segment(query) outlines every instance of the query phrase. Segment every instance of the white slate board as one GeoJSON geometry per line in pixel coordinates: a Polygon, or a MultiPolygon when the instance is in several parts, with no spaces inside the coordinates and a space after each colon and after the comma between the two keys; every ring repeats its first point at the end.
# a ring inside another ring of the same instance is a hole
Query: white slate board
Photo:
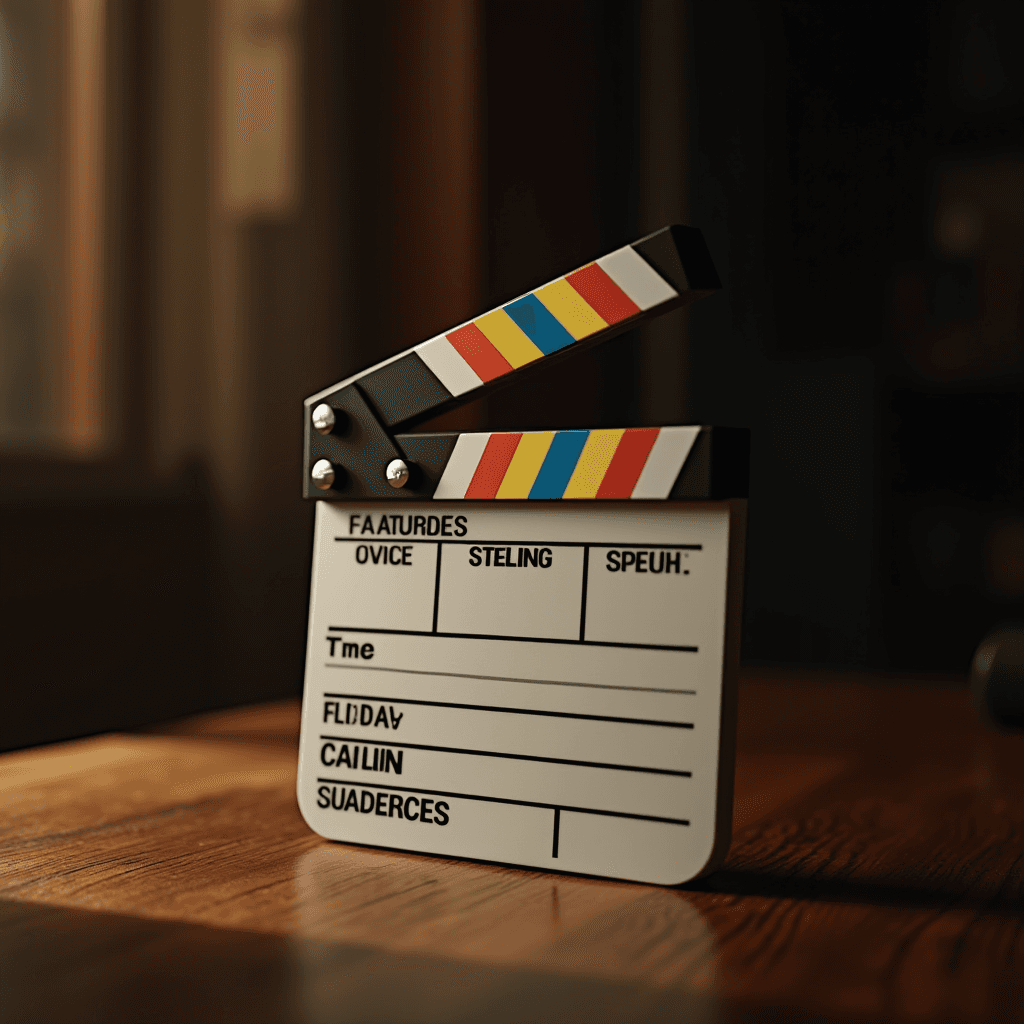
{"type": "Polygon", "coordinates": [[[664,884],[680,884],[709,869],[727,849],[731,811],[733,716],[745,503],[585,503],[318,503],[298,782],[299,807],[311,828],[324,837],[345,842],[664,884]]]}

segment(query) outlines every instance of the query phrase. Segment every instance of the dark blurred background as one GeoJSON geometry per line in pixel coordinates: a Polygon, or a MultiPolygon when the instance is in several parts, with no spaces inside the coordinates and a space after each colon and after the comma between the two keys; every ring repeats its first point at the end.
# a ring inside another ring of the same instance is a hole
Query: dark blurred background
{"type": "Polygon", "coordinates": [[[1019,3],[837,4],[762,2],[410,0],[0,0],[0,613],[3,629],[0,746],[13,747],[301,692],[312,507],[299,499],[303,396],[672,220],[702,228],[726,286],[721,294],[443,419],[447,428],[524,428],[702,422],[751,427],[753,440],[744,662],[963,675],[984,632],[1023,613],[1024,549],[1021,436],[1024,371],[1024,5],[1019,3]]]}

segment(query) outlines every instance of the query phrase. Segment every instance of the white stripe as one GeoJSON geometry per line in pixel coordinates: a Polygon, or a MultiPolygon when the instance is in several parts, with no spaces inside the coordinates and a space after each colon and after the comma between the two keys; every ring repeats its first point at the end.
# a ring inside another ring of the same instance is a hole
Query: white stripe
{"type": "Polygon", "coordinates": [[[602,268],[615,283],[641,310],[647,310],[676,297],[678,293],[630,246],[626,246],[597,260],[597,265],[602,268]]]}
{"type": "Polygon", "coordinates": [[[455,397],[481,386],[483,382],[447,339],[442,335],[418,345],[413,349],[449,392],[455,397]]]}
{"type": "Polygon", "coordinates": [[[701,426],[678,426],[674,427],[662,427],[631,495],[631,499],[667,499],[700,431],[701,426]]]}
{"type": "Polygon", "coordinates": [[[481,458],[491,433],[466,433],[460,435],[433,496],[434,500],[456,500],[463,499],[481,458]]]}

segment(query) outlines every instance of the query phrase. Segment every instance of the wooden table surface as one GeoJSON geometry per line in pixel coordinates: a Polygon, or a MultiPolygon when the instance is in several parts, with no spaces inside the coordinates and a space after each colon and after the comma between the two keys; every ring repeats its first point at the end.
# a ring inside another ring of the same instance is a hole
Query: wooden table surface
{"type": "Polygon", "coordinates": [[[0,1018],[4,1021],[416,1021],[1023,1021],[1024,1009],[1024,737],[998,733],[978,720],[963,686],[864,676],[747,673],[741,688],[734,839],[725,870],[684,889],[665,889],[393,853],[326,842],[310,832],[297,813],[294,791],[299,705],[288,703],[217,713],[144,733],[107,735],[0,757],[0,1018]]]}

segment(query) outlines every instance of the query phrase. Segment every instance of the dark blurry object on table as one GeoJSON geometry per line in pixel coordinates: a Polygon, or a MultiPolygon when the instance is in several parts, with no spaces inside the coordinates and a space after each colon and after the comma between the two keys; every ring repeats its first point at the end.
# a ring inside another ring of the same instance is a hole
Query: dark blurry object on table
{"type": "Polygon", "coordinates": [[[1000,628],[989,634],[979,645],[972,663],[971,683],[975,698],[983,714],[1003,727],[1024,730],[1024,626],[1018,624],[1000,628]]]}

